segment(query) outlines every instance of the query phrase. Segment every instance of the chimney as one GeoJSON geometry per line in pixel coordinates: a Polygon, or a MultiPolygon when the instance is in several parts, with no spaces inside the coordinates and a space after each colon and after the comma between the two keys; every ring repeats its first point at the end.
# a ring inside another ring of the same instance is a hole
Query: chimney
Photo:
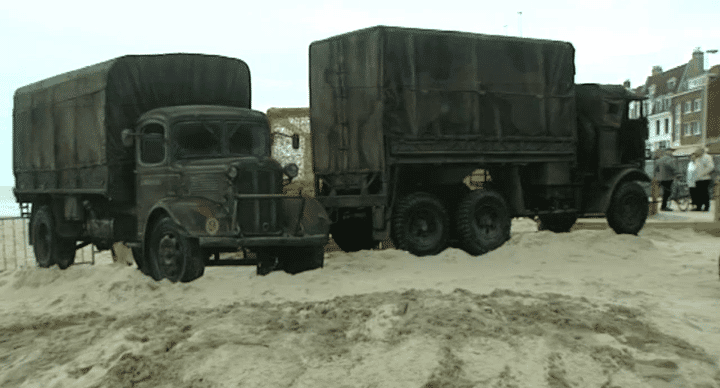
{"type": "Polygon", "coordinates": [[[654,76],[662,73],[663,71],[661,66],[653,66],[651,75],[654,76]]]}
{"type": "Polygon", "coordinates": [[[623,82],[623,86],[627,89],[631,89],[631,81],[628,79],[627,79],[623,82]]]}
{"type": "Polygon", "coordinates": [[[704,71],[704,53],[701,49],[700,47],[696,47],[693,52],[692,57],[691,63],[693,63],[692,67],[697,71],[700,72],[704,71]]]}

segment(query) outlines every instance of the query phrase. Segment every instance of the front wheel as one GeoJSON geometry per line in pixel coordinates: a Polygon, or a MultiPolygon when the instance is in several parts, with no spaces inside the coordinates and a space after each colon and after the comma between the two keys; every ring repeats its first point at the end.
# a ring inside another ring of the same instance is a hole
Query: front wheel
{"type": "Polygon", "coordinates": [[[636,235],[643,227],[646,221],[649,210],[649,201],[643,188],[637,182],[624,182],[618,187],[613,195],[607,215],[607,221],[611,228],[618,234],[631,234],[636,235]]]}
{"type": "Polygon", "coordinates": [[[199,246],[198,241],[188,237],[182,229],[171,219],[167,217],[157,221],[151,234],[148,249],[150,260],[148,272],[155,280],[167,279],[173,282],[189,282],[198,278],[204,274],[204,263],[199,246]]]}
{"type": "Polygon", "coordinates": [[[458,208],[457,221],[459,235],[462,240],[464,250],[471,255],[477,256],[498,248],[510,238],[511,224],[511,218],[505,201],[500,194],[493,191],[481,190],[475,190],[466,196],[458,208]]]}
{"type": "Polygon", "coordinates": [[[48,268],[57,263],[60,269],[65,269],[74,263],[75,255],[75,241],[70,239],[60,237],[55,230],[55,221],[49,205],[40,205],[35,208],[35,204],[31,222],[31,231],[33,243],[33,248],[38,266],[44,268],[48,268]]]}

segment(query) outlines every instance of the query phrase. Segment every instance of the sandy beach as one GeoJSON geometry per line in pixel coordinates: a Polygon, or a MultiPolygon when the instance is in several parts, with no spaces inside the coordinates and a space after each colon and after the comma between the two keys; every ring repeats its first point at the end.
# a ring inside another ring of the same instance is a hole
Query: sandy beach
{"type": "Polygon", "coordinates": [[[252,266],[207,267],[205,276],[187,285],[153,281],[132,267],[112,262],[108,254],[99,255],[95,265],[77,265],[66,270],[26,267],[0,273],[0,386],[5,387],[547,387],[720,387],[720,289],[717,238],[687,228],[671,230],[646,227],[639,236],[617,235],[610,230],[577,230],[563,235],[537,231],[531,219],[514,220],[512,239],[499,249],[477,258],[452,248],[434,257],[418,258],[394,249],[349,253],[327,252],[325,268],[293,276],[279,271],[259,278],[252,266]]]}

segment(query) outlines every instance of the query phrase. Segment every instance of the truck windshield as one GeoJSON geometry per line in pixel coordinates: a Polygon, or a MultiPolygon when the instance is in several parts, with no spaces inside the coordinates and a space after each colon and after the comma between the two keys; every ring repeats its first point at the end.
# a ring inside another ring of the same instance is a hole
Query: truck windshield
{"type": "Polygon", "coordinates": [[[267,154],[268,130],[258,123],[245,122],[239,121],[227,121],[226,128],[228,151],[230,155],[247,155],[262,156],[267,154]]]}
{"type": "Polygon", "coordinates": [[[257,123],[229,120],[225,121],[215,120],[205,121],[185,121],[177,123],[174,128],[175,155],[178,159],[205,157],[243,156],[251,155],[260,156],[267,154],[268,129],[257,123]]]}

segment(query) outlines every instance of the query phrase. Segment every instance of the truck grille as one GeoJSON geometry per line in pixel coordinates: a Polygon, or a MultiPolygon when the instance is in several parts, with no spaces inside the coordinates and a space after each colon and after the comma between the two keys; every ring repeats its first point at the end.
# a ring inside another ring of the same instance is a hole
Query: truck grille
{"type": "Polygon", "coordinates": [[[205,195],[217,196],[222,193],[221,189],[222,180],[225,178],[217,174],[203,174],[201,175],[191,176],[189,180],[189,190],[191,195],[196,195],[207,196],[205,195]]]}
{"type": "MultiPolygon", "coordinates": [[[[244,235],[270,235],[282,233],[282,226],[279,221],[280,217],[281,202],[279,198],[271,199],[240,199],[238,203],[238,212],[237,214],[238,222],[244,235]]],[[[238,194],[277,194],[281,192],[281,178],[279,171],[247,170],[241,171],[236,180],[236,186],[238,194]]]]}

